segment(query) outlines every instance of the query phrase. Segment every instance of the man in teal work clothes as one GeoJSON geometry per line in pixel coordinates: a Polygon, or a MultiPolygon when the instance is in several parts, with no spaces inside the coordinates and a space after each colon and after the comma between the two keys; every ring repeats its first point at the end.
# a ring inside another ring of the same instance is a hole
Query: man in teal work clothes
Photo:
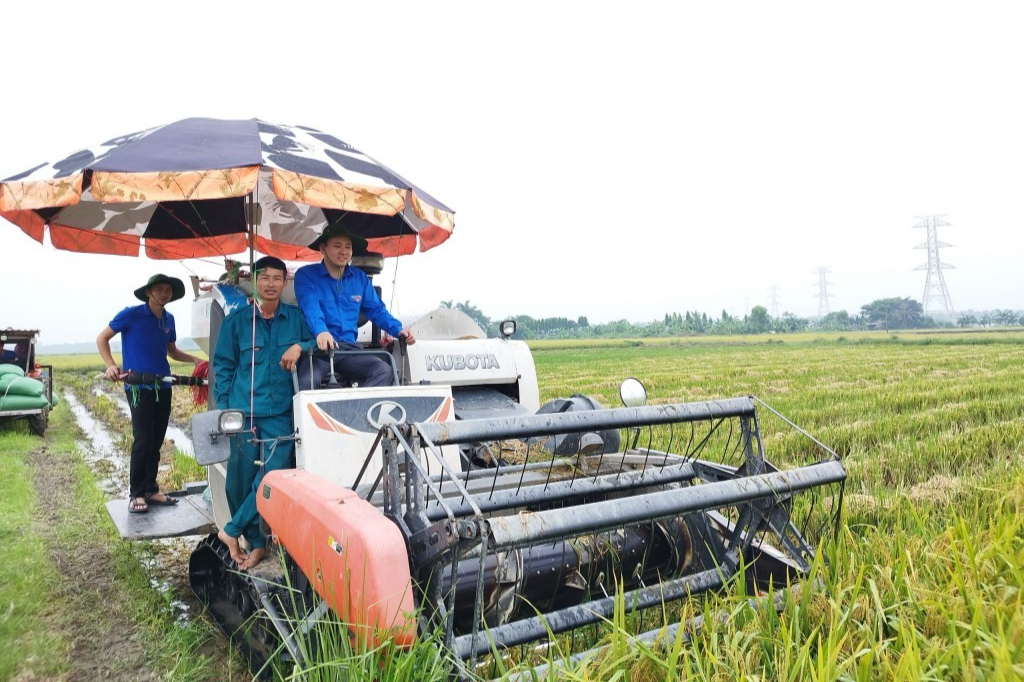
{"type": "Polygon", "coordinates": [[[280,302],[287,275],[286,265],[279,259],[265,256],[255,262],[253,268],[256,295],[252,304],[229,314],[223,322],[217,339],[212,365],[214,375],[213,400],[218,409],[241,409],[246,417],[243,430],[235,436],[227,466],[226,493],[232,518],[219,533],[219,538],[228,547],[231,557],[240,570],[248,570],[266,557],[266,540],[260,530],[255,495],[263,476],[268,472],[294,466],[294,449],[292,411],[293,383],[291,374],[299,357],[313,342],[303,315],[297,307],[280,302]],[[250,547],[248,553],[241,548],[238,538],[244,535],[250,547]]]}

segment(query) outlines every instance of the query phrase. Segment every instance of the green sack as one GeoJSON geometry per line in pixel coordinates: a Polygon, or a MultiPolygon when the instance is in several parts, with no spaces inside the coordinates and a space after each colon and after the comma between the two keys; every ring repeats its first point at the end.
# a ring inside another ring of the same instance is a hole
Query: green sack
{"type": "Polygon", "coordinates": [[[0,396],[5,395],[41,396],[44,391],[44,385],[38,380],[31,378],[10,374],[0,376],[0,396]]]}
{"type": "Polygon", "coordinates": [[[25,372],[22,368],[16,365],[12,364],[0,364],[0,376],[11,374],[19,376],[24,376],[25,372]]]}
{"type": "Polygon", "coordinates": [[[0,397],[0,412],[7,411],[34,409],[46,407],[50,404],[45,396],[30,396],[8,395],[5,397],[0,397]]]}

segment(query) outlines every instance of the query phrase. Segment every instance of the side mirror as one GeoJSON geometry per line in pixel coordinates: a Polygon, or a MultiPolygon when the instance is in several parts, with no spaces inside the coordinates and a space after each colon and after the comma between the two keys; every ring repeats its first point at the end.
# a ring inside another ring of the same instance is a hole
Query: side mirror
{"type": "Polygon", "coordinates": [[[638,379],[630,377],[624,380],[620,386],[620,399],[625,407],[640,407],[646,405],[647,399],[647,395],[645,387],[638,379]]]}
{"type": "Polygon", "coordinates": [[[191,419],[191,429],[196,462],[204,467],[226,461],[230,457],[231,443],[230,437],[241,430],[244,424],[244,416],[240,410],[212,410],[196,414],[191,419]]]}

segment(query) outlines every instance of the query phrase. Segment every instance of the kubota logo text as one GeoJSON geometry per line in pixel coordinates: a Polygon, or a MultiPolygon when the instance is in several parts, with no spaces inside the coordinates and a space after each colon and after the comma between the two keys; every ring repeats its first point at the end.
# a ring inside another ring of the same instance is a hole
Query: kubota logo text
{"type": "Polygon", "coordinates": [[[480,369],[500,369],[500,365],[493,354],[472,354],[468,355],[456,354],[448,355],[425,355],[427,371],[475,370],[480,369]]]}

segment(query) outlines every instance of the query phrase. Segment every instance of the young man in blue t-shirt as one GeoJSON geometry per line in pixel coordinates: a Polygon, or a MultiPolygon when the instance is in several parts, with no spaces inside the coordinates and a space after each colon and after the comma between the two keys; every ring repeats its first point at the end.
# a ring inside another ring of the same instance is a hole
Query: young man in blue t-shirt
{"type": "MultiPolygon", "coordinates": [[[[134,291],[135,297],[145,303],[122,309],[97,336],[97,347],[106,367],[106,377],[114,382],[122,379],[130,372],[167,376],[170,372],[168,357],[183,362],[198,364],[202,360],[177,348],[174,317],[164,309],[168,303],[183,298],[186,289],[180,279],[158,274],[151,277],[146,284],[134,291]],[[123,370],[114,360],[110,348],[110,340],[120,332],[122,339],[123,370]]],[[[160,455],[171,411],[171,386],[155,386],[133,385],[135,390],[128,401],[132,418],[133,440],[130,463],[129,496],[129,513],[146,513],[151,505],[174,505],[178,500],[160,492],[156,481],[160,455]]]]}

